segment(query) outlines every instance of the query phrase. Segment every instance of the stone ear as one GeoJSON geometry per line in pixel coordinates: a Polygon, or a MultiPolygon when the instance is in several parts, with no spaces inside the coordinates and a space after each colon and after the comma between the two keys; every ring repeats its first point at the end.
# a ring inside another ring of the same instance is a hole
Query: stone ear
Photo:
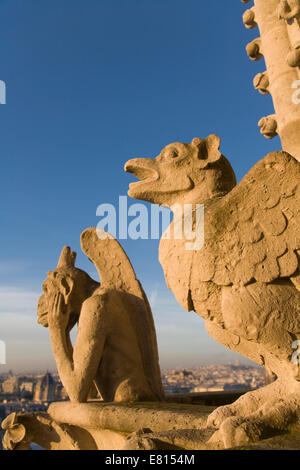
{"type": "Polygon", "coordinates": [[[222,153],[219,151],[220,145],[220,139],[217,135],[211,134],[206,139],[194,138],[192,142],[192,145],[198,148],[198,159],[203,161],[204,166],[207,166],[209,162],[214,162],[220,159],[222,153]]]}
{"type": "Polygon", "coordinates": [[[198,138],[194,138],[192,141],[192,145],[196,147],[200,147],[201,143],[205,140],[198,138]]]}

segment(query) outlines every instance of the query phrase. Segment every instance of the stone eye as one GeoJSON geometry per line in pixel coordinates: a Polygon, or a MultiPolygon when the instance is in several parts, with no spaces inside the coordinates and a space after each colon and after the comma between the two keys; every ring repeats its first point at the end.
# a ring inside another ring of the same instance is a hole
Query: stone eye
{"type": "Polygon", "coordinates": [[[175,149],[170,149],[167,153],[167,158],[172,159],[177,158],[179,155],[178,151],[175,149]]]}

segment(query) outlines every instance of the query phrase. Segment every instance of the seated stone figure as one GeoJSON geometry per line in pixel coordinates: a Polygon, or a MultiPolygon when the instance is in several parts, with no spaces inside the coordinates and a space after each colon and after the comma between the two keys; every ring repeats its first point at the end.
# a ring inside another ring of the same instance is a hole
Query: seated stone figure
{"type": "Polygon", "coordinates": [[[81,245],[84,252],[95,265],[101,278],[101,286],[83,271],[75,267],[76,254],[67,247],[63,249],[56,269],[50,272],[43,286],[44,294],[40,297],[38,307],[38,322],[49,329],[53,350],[60,378],[71,400],[75,402],[86,402],[93,384],[101,395],[104,401],[128,402],[133,401],[154,401],[163,399],[163,392],[160,373],[156,336],[152,313],[146,296],[125,253],[117,241],[107,233],[97,229],[91,228],[82,233],[81,245]],[[70,338],[70,332],[78,321],[78,333],[74,350],[70,338]]]}

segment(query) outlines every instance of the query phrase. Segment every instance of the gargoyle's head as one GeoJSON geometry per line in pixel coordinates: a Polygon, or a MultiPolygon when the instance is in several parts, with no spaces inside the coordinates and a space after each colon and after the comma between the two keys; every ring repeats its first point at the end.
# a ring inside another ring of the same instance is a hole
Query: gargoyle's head
{"type": "Polygon", "coordinates": [[[47,273],[47,277],[42,286],[44,293],[39,299],[37,309],[38,321],[43,327],[48,327],[48,314],[49,304],[58,292],[62,295],[65,309],[65,314],[69,316],[69,328],[73,327],[78,320],[82,302],[100,285],[95,281],[85,272],[75,267],[76,253],[72,251],[69,247],[64,247],[63,249],[56,269],[47,273]]]}
{"type": "Polygon", "coordinates": [[[128,195],[133,198],[148,201],[153,203],[171,206],[176,203],[204,202],[213,197],[228,193],[236,184],[236,178],[233,170],[229,162],[219,151],[220,139],[217,135],[210,135],[205,139],[195,138],[190,144],[182,143],[174,143],[167,145],[155,159],[141,158],[129,160],[125,165],[125,171],[131,173],[142,181],[130,183],[128,195]]]}

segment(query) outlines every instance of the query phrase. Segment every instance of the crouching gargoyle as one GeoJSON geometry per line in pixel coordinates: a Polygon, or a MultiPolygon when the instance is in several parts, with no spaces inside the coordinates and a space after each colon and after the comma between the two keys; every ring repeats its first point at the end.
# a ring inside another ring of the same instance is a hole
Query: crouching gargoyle
{"type": "Polygon", "coordinates": [[[38,322],[49,329],[53,350],[60,378],[71,400],[77,402],[86,402],[91,389],[94,385],[105,401],[127,402],[136,401],[154,401],[163,399],[163,392],[160,373],[156,336],[153,318],[147,298],[127,256],[117,241],[110,235],[99,229],[89,228],[81,234],[82,250],[95,265],[100,275],[101,285],[83,271],[75,267],[76,254],[67,247],[63,249],[57,268],[49,273],[43,285],[44,294],[40,298],[38,306],[38,322]],[[70,332],[78,321],[78,333],[74,350],[70,338],[70,332]]]}
{"type": "Polygon", "coordinates": [[[193,310],[205,319],[208,333],[217,341],[257,363],[266,366],[274,372],[278,378],[275,382],[261,389],[247,393],[231,405],[220,407],[210,415],[207,425],[220,430],[216,433],[227,447],[247,443],[288,429],[299,422],[300,408],[300,377],[294,349],[300,336],[300,235],[300,163],[287,153],[280,151],[271,153],[256,164],[237,186],[234,172],[228,160],[219,152],[220,140],[215,134],[203,139],[196,138],[190,144],[174,143],[169,145],[154,159],[134,159],[127,162],[124,169],[142,180],[130,185],[129,196],[156,204],[176,207],[191,204],[203,204],[205,217],[204,232],[204,244],[201,249],[187,250],[187,240],[174,235],[173,222],[168,230],[168,236],[163,236],[160,245],[159,258],[163,268],[168,286],[182,306],[188,311],[193,310]]]}

